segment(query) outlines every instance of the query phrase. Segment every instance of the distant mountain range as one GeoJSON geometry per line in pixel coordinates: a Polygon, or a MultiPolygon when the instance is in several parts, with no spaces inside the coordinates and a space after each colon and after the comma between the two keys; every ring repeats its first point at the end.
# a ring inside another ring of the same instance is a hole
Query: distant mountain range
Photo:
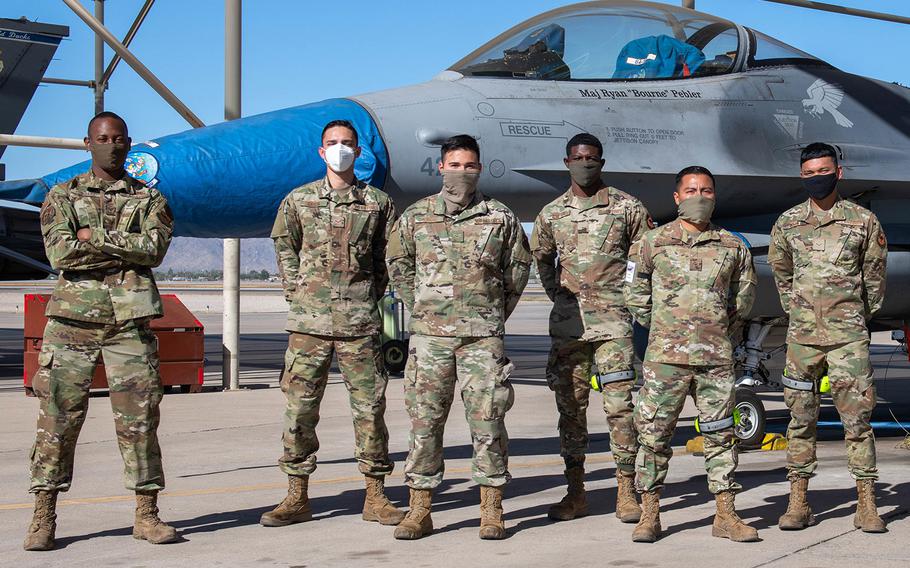
{"type": "MultiPolygon", "coordinates": [[[[219,270],[223,268],[223,241],[219,239],[211,239],[184,237],[178,237],[173,240],[162,266],[158,270],[166,272],[169,268],[177,271],[198,272],[210,270],[219,270]]],[[[251,270],[266,270],[271,274],[277,274],[277,265],[272,240],[268,238],[241,239],[241,272],[247,272],[251,270]]],[[[533,223],[522,223],[526,233],[530,235],[533,223]]]]}
{"type": "MultiPolygon", "coordinates": [[[[157,270],[164,271],[171,269],[175,271],[195,271],[218,270],[223,269],[223,241],[219,239],[213,239],[182,237],[178,237],[173,240],[163,263],[157,270]]],[[[272,274],[277,274],[277,265],[272,240],[268,238],[241,239],[241,272],[247,272],[251,270],[266,270],[272,274]]]]}

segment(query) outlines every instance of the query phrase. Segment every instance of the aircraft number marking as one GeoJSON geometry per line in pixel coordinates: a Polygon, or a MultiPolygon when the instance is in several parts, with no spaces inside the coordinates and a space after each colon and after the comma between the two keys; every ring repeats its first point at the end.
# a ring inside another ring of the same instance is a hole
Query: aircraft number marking
{"type": "Polygon", "coordinates": [[[441,159],[438,158],[434,161],[433,157],[427,157],[421,166],[419,171],[431,177],[435,175],[437,177],[441,175],[438,168],[438,164],[440,163],[441,159]]]}

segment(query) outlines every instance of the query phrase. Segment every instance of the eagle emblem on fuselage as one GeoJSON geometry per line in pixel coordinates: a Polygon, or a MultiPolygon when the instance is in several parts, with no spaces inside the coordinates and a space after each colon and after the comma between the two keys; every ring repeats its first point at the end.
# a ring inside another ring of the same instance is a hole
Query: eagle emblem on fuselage
{"type": "Polygon", "coordinates": [[[802,100],[804,111],[814,117],[819,118],[827,111],[834,119],[838,125],[847,128],[851,128],[854,123],[841,113],[838,109],[842,102],[844,97],[844,93],[841,87],[833,83],[829,83],[822,79],[817,79],[807,90],[808,98],[802,100]]]}

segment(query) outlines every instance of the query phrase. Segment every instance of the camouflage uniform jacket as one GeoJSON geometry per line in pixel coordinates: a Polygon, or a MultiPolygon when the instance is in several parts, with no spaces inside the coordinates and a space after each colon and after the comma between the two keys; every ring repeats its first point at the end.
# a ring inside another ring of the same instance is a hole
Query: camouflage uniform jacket
{"type": "Polygon", "coordinates": [[[388,282],[385,255],[388,234],[397,215],[393,203],[387,194],[360,181],[346,193],[330,188],[327,178],[296,188],[282,201],[271,234],[275,248],[286,297],[290,304],[286,329],[293,332],[340,337],[366,336],[378,333],[381,323],[378,302],[384,293],[388,282]]]}
{"type": "Polygon", "coordinates": [[[500,336],[504,334],[504,323],[516,306],[528,279],[531,260],[527,239],[518,219],[511,210],[497,200],[478,194],[470,206],[454,216],[446,213],[445,203],[440,195],[429,196],[413,204],[403,213],[391,235],[387,255],[391,281],[411,313],[410,331],[417,334],[450,337],[473,337],[500,336]]]}
{"type": "Polygon", "coordinates": [[[882,307],[885,291],[887,244],[880,222],[871,211],[846,200],[838,200],[829,212],[813,211],[808,200],[783,213],[772,229],[768,260],[772,268],[783,308],[789,315],[788,341],[800,344],[821,345],[840,344],[868,338],[866,322],[882,307]]]}
{"type": "Polygon", "coordinates": [[[632,248],[626,275],[626,303],[634,318],[651,331],[645,361],[650,362],[700,366],[732,364],[731,330],[749,313],[754,301],[756,278],[751,255],[743,241],[731,233],[712,224],[702,233],[693,236],[677,220],[647,232],[632,248]]]}
{"type": "Polygon", "coordinates": [[[629,247],[653,226],[647,211],[638,199],[612,187],[606,187],[590,198],[579,198],[570,190],[543,208],[536,220],[531,240],[531,248],[544,289],[554,304],[550,316],[550,335],[554,337],[600,340],[632,337],[631,317],[623,302],[623,285],[629,247]]]}
{"type": "Polygon", "coordinates": [[[89,322],[112,324],[145,317],[160,317],[163,313],[162,302],[151,269],[160,265],[169,246],[173,229],[173,217],[165,197],[159,192],[127,176],[114,182],[102,181],[89,171],[51,189],[42,206],[40,218],[46,253],[51,265],[61,273],[45,315],[89,322]],[[84,242],[77,240],[76,233],[81,228],[91,228],[91,239],[84,242]]]}

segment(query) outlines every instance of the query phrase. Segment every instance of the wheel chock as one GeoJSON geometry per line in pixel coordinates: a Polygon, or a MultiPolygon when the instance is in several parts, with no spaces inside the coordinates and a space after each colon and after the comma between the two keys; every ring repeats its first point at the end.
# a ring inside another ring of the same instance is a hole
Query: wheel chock
{"type": "Polygon", "coordinates": [[[760,447],[756,449],[764,451],[787,450],[788,444],[786,437],[778,433],[766,433],[760,447]]]}
{"type": "MultiPolygon", "coordinates": [[[[787,450],[787,439],[783,435],[775,433],[766,433],[763,438],[761,445],[753,450],[768,451],[787,450]]],[[[687,441],[686,446],[686,450],[689,454],[699,456],[704,455],[704,436],[698,436],[687,441]]]]}

